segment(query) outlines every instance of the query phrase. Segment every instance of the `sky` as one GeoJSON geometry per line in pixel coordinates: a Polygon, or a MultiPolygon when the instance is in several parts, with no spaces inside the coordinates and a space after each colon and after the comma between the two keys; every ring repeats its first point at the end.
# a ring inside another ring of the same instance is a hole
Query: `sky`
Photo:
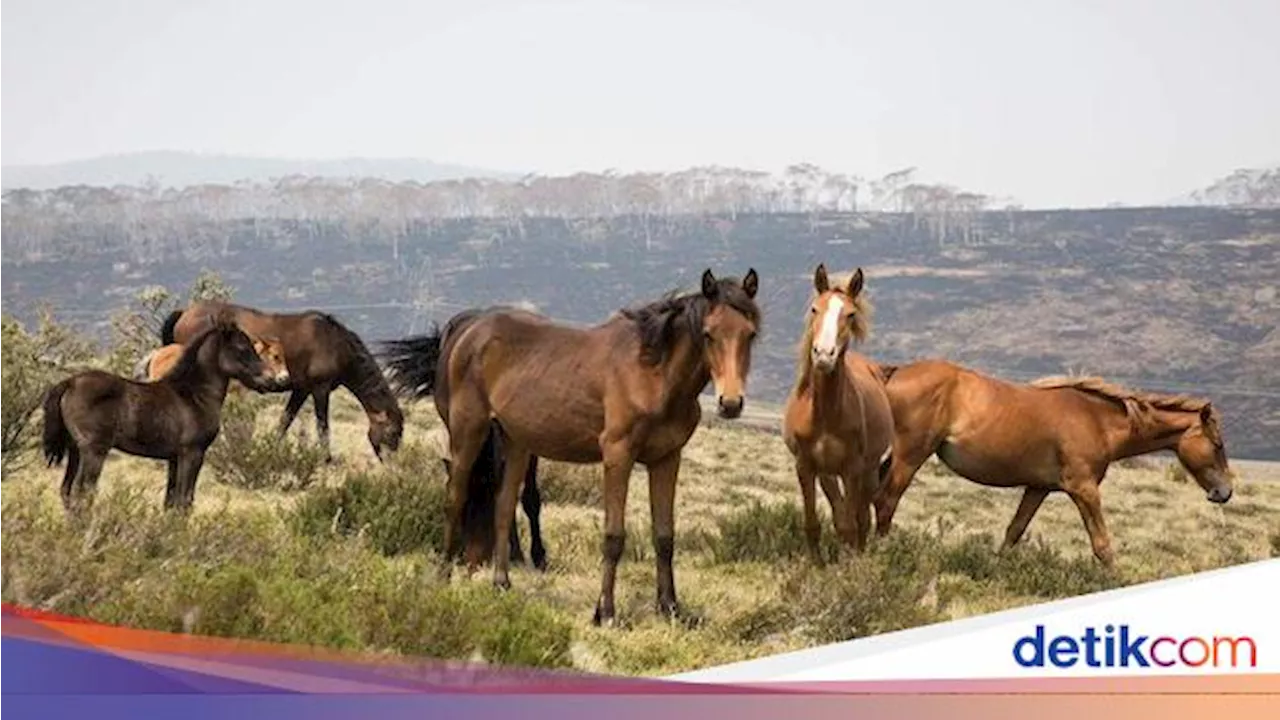
{"type": "Polygon", "coordinates": [[[914,165],[922,178],[1047,208],[1170,201],[1235,169],[1280,163],[1280,3],[1275,0],[826,0],[684,0],[551,2],[395,0],[8,0],[2,17],[1,156],[5,164],[46,163],[133,151],[174,150],[296,158],[409,157],[520,172],[670,170],[712,164],[776,170],[800,161],[869,178],[914,165]]]}

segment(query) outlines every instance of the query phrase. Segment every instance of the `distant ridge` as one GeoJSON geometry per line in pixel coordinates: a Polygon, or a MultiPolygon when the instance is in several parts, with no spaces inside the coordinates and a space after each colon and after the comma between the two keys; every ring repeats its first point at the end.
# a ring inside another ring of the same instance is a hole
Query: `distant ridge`
{"type": "Polygon", "coordinates": [[[466,178],[518,179],[519,174],[409,158],[348,158],[324,160],[276,158],[168,151],[151,151],[102,156],[59,163],[32,165],[5,165],[0,171],[0,185],[5,189],[20,188],[47,189],[71,185],[111,186],[118,185],[143,185],[153,181],[164,187],[180,187],[209,183],[228,184],[244,180],[260,181],[291,175],[333,178],[371,177],[393,181],[415,181],[422,182],[466,178]]]}

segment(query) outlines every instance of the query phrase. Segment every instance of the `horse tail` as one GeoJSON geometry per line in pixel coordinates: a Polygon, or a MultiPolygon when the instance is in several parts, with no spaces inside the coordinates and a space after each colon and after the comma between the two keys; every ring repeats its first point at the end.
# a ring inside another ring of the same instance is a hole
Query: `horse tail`
{"type": "Polygon", "coordinates": [[[174,310],[167,316],[162,325],[160,332],[160,338],[163,345],[175,344],[175,332],[176,326],[184,311],[182,310],[174,310]]]}
{"type": "Polygon", "coordinates": [[[438,327],[426,334],[382,343],[380,358],[387,372],[389,382],[394,392],[404,397],[424,398],[433,395],[436,389],[436,370],[443,346],[444,334],[438,327]]]}
{"type": "Polygon", "coordinates": [[[71,385],[71,379],[66,379],[53,386],[46,394],[43,401],[43,425],[42,448],[48,466],[52,467],[61,463],[65,458],[72,439],[65,422],[61,407],[61,399],[71,385]]]}

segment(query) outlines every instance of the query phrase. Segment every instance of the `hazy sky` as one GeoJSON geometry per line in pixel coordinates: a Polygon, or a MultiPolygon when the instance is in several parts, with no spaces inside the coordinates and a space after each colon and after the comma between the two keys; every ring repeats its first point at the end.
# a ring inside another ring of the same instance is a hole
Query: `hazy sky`
{"type": "Polygon", "coordinates": [[[1236,168],[1280,162],[1280,3],[1275,0],[875,0],[721,0],[522,2],[503,0],[364,0],[352,3],[323,0],[10,0],[3,19],[3,161],[7,164],[49,162],[126,151],[165,149],[291,157],[415,157],[516,171],[663,170],[710,163],[776,169],[801,160],[868,177],[915,164],[925,177],[1042,206],[1159,202],[1180,195],[1236,168]]]}

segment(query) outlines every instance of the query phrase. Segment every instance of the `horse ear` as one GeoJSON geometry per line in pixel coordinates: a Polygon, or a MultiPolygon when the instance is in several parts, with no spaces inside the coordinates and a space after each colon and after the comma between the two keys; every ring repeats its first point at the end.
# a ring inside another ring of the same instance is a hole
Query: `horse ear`
{"type": "Polygon", "coordinates": [[[709,299],[714,299],[717,294],[717,282],[710,268],[704,270],[701,281],[702,294],[709,299]]]}
{"type": "Polygon", "coordinates": [[[1213,413],[1211,403],[1206,403],[1202,408],[1200,412],[1200,418],[1202,425],[1206,425],[1211,422],[1213,413]]]}
{"type": "Polygon", "coordinates": [[[858,267],[850,279],[846,289],[847,295],[852,298],[856,297],[862,291],[864,283],[864,274],[862,268],[858,267]]]}
{"type": "Polygon", "coordinates": [[[759,279],[755,269],[751,268],[743,279],[742,286],[748,297],[754,299],[758,291],[759,279]]]}
{"type": "Polygon", "coordinates": [[[829,280],[827,271],[824,264],[820,263],[815,271],[814,280],[814,288],[819,294],[826,293],[829,289],[829,280]]]}

